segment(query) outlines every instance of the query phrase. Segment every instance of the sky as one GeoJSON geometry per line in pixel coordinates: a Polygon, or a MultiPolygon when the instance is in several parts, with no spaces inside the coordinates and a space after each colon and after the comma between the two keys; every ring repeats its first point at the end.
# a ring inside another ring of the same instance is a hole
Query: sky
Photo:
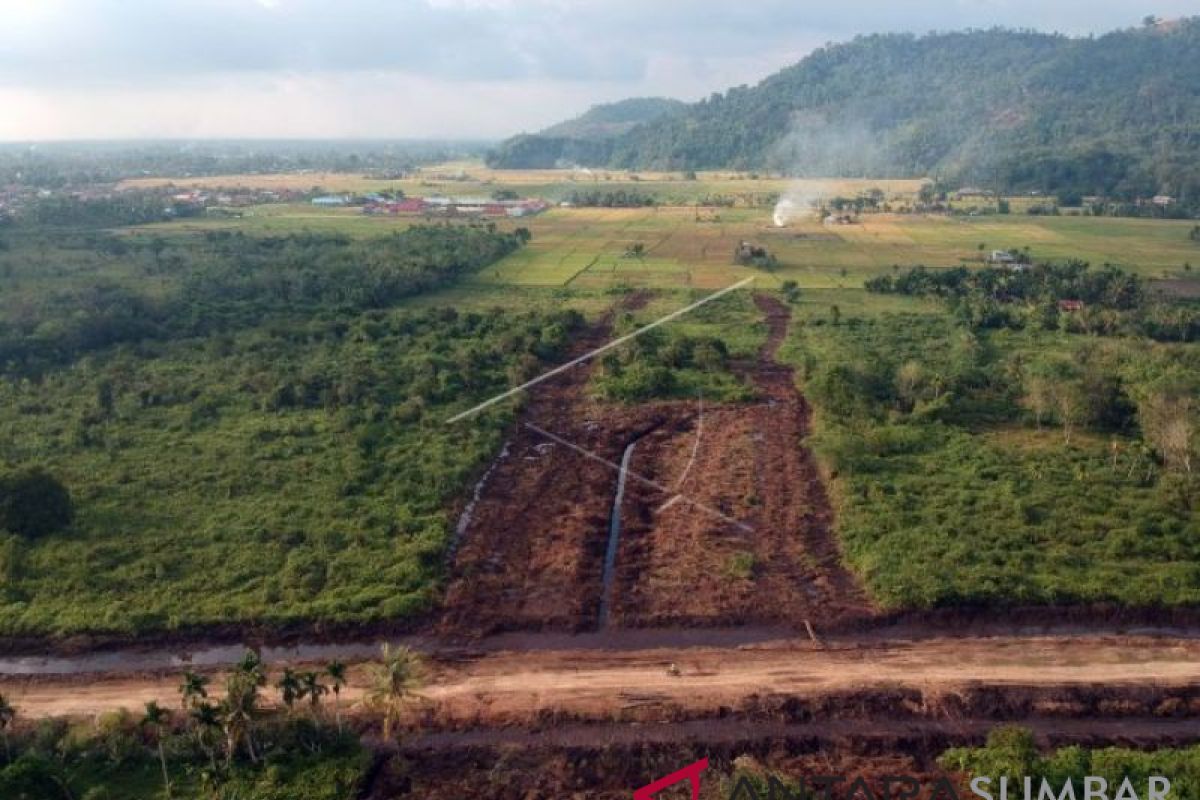
{"type": "Polygon", "coordinates": [[[916,33],[998,25],[1082,35],[1136,25],[1149,13],[1168,18],[1200,13],[1200,0],[939,0],[545,0],[0,0],[0,140],[151,138],[428,138],[495,139],[545,126],[580,113],[592,104],[634,96],[670,96],[690,101],[741,84],[752,84],[826,43],[845,41],[863,33],[903,31],[916,33]]]}

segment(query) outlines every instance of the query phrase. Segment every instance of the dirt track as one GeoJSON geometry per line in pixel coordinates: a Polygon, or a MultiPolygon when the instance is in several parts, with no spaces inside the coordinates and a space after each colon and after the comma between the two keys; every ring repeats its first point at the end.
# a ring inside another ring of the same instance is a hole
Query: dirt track
{"type": "MultiPolygon", "coordinates": [[[[660,649],[620,652],[587,650],[497,653],[463,661],[433,661],[425,696],[436,710],[438,724],[447,728],[528,724],[550,714],[561,719],[602,720],[633,717],[682,719],[711,716],[725,709],[743,707],[749,699],[775,697],[817,698],[840,692],[886,692],[907,686],[927,694],[952,694],[970,686],[1062,687],[1067,686],[1200,686],[1200,642],[1144,637],[1017,637],[976,639],[935,639],[916,642],[837,642],[823,648],[796,639],[743,648],[660,649]],[[671,662],[678,666],[680,675],[667,674],[671,662]]],[[[176,676],[132,676],[82,680],[0,679],[0,688],[27,717],[93,713],[117,707],[137,709],[150,699],[172,706],[177,702],[176,676]]],[[[343,696],[348,705],[360,699],[367,675],[356,669],[343,696]]],[[[1199,700],[1191,714],[1200,715],[1199,700]]]]}

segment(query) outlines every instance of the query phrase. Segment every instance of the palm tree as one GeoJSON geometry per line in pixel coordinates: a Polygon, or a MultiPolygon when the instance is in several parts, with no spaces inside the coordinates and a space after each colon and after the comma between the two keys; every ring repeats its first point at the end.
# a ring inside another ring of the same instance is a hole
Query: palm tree
{"type": "Polygon", "coordinates": [[[222,724],[226,733],[228,762],[232,764],[239,742],[246,741],[248,755],[254,764],[258,761],[254,745],[253,730],[253,722],[258,713],[259,685],[258,673],[254,671],[244,671],[240,668],[229,677],[226,688],[226,697],[222,702],[220,708],[222,724]]]}
{"type": "Polygon", "coordinates": [[[208,679],[206,677],[190,671],[185,671],[179,689],[181,696],[181,709],[185,714],[185,725],[190,729],[193,719],[189,712],[195,708],[200,701],[207,699],[208,695],[207,690],[208,679]]]}
{"type": "Polygon", "coordinates": [[[201,701],[191,709],[189,717],[194,726],[197,742],[203,751],[208,755],[211,768],[215,772],[216,768],[215,755],[215,745],[212,740],[215,732],[221,728],[221,722],[220,709],[215,705],[206,701],[201,701]]]}
{"type": "Polygon", "coordinates": [[[164,747],[164,730],[168,724],[170,717],[169,712],[161,708],[155,701],[146,703],[144,716],[141,722],[142,726],[152,730],[156,744],[163,776],[165,797],[171,798],[171,788],[164,747]]]}
{"type": "Polygon", "coordinates": [[[302,697],[303,689],[299,676],[290,668],[285,668],[281,677],[275,687],[280,691],[282,700],[290,713],[296,700],[302,697]]]}
{"type": "Polygon", "coordinates": [[[9,739],[9,729],[14,721],[16,716],[16,710],[2,693],[0,695],[0,735],[3,739],[5,751],[5,756],[6,764],[11,762],[11,755],[9,739]]]}
{"type": "Polygon", "coordinates": [[[308,671],[300,674],[299,678],[301,686],[301,697],[308,696],[311,714],[315,720],[318,707],[322,696],[329,693],[329,687],[320,682],[320,673],[316,671],[308,671]]]}
{"type": "Polygon", "coordinates": [[[181,694],[181,706],[185,711],[196,706],[198,700],[207,698],[207,687],[209,680],[205,676],[185,670],[179,690],[181,694]]]}
{"type": "Polygon", "coordinates": [[[374,667],[369,702],[384,711],[383,733],[384,739],[390,739],[394,725],[398,722],[404,706],[420,684],[423,667],[421,655],[407,646],[394,647],[386,643],[382,647],[382,663],[374,667]]]}
{"type": "Polygon", "coordinates": [[[256,651],[248,649],[235,667],[235,671],[253,680],[256,686],[265,686],[267,679],[263,662],[260,655],[256,651]]]}
{"type": "Polygon", "coordinates": [[[330,686],[331,690],[334,695],[335,715],[336,722],[339,734],[342,733],[342,724],[340,712],[340,694],[341,688],[345,685],[347,680],[345,664],[335,659],[328,664],[326,668],[326,672],[331,682],[330,686]]]}

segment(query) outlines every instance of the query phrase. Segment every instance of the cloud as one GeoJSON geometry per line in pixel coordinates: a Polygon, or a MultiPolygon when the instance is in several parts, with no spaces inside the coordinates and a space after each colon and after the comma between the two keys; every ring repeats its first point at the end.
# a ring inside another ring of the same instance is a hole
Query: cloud
{"type": "Polygon", "coordinates": [[[1196,12],[1196,1],[1172,0],[861,0],[853,5],[807,0],[279,0],[0,0],[0,96],[12,102],[0,121],[0,135],[111,135],[124,130],[175,131],[193,103],[225,118],[224,127],[195,121],[193,129],[241,135],[317,135],[331,126],[317,121],[323,112],[371,122],[381,135],[420,135],[462,124],[462,135],[498,136],[561,119],[594,103],[632,95],[660,94],[692,99],[735,85],[756,81],[825,43],[875,31],[914,31],[1007,25],[1084,34],[1136,23],[1144,14],[1177,15],[1196,12]],[[364,87],[387,94],[370,97],[364,87]]]}

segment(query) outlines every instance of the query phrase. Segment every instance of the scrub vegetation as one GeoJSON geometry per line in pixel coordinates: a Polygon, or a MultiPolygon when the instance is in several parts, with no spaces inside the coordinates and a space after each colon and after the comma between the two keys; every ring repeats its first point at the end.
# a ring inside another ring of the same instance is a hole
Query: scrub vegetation
{"type": "Polygon", "coordinates": [[[37,246],[13,247],[3,255],[4,380],[0,381],[0,519],[0,632],[11,634],[138,631],[243,622],[346,621],[405,618],[429,607],[435,596],[449,529],[448,506],[497,451],[506,413],[488,414],[471,426],[447,427],[444,419],[557,360],[582,318],[577,312],[395,307],[404,297],[495,259],[521,243],[517,237],[474,226],[420,228],[376,242],[313,235],[264,240],[235,234],[133,244],[121,255],[107,255],[108,237],[75,243],[70,258],[42,267],[37,246]],[[30,496],[58,498],[30,517],[30,496]]]}
{"type": "Polygon", "coordinates": [[[1135,606],[1190,605],[1199,602],[1196,452],[1200,351],[1194,344],[1151,342],[1136,330],[1149,311],[1138,281],[1114,270],[1094,274],[1079,266],[1058,270],[1042,267],[1009,276],[903,273],[873,283],[876,290],[923,286],[948,300],[944,310],[848,315],[804,305],[808,323],[794,335],[790,350],[808,396],[818,409],[819,430],[813,442],[834,479],[841,537],[847,554],[879,601],[892,608],[968,605],[1054,604],[1109,601],[1135,606]],[[1084,284],[1095,289],[1093,308],[1059,311],[1058,299],[1085,294],[1084,284]],[[1086,314],[1108,319],[1107,336],[1079,333],[1086,314]],[[975,287],[1005,283],[1004,291],[957,290],[961,283],[975,287]],[[1018,287],[1039,286],[1024,296],[1018,287]]]}

